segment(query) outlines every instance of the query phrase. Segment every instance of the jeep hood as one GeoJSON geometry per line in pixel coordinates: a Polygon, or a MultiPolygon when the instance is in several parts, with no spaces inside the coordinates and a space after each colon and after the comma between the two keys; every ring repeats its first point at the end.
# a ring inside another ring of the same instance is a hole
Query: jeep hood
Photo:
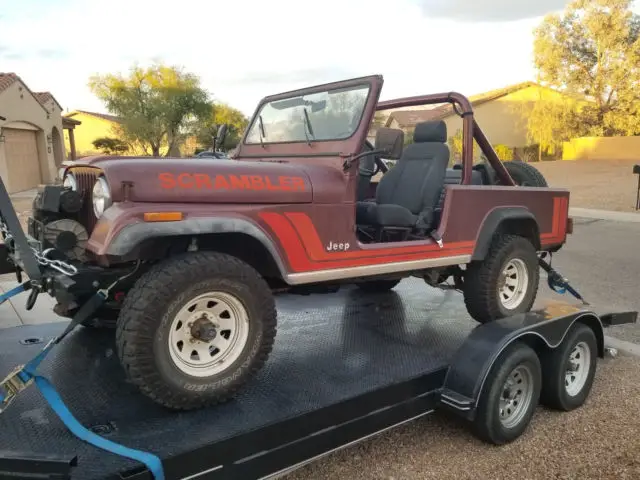
{"type": "Polygon", "coordinates": [[[113,201],[125,201],[125,187],[127,190],[126,199],[135,202],[207,203],[260,203],[264,204],[285,203],[307,203],[312,201],[313,195],[311,181],[303,166],[296,164],[261,161],[246,161],[207,159],[134,159],[122,160],[108,159],[92,162],[90,166],[102,170],[110,187],[113,201]],[[126,188],[128,182],[131,186],[126,188]]]}

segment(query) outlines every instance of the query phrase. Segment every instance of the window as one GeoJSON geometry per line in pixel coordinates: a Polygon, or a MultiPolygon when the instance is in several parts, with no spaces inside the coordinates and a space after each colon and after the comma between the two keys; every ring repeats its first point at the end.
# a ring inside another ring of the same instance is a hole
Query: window
{"type": "Polygon", "coordinates": [[[365,84],[283,99],[267,103],[262,106],[255,116],[246,137],[245,144],[251,144],[289,142],[304,142],[346,139],[353,135],[359,126],[369,93],[369,84],[365,84]]]}

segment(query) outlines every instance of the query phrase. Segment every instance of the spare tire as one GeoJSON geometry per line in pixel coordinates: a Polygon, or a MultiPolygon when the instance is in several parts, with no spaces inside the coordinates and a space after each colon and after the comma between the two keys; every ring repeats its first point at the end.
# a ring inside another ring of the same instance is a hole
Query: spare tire
{"type": "Polygon", "coordinates": [[[503,163],[506,169],[514,181],[518,186],[535,187],[548,187],[547,181],[544,177],[536,168],[529,164],[519,161],[508,161],[503,163]]]}

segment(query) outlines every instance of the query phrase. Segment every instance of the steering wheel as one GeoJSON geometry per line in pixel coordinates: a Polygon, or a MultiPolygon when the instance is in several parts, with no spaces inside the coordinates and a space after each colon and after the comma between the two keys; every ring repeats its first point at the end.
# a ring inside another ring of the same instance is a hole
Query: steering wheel
{"type": "MultiPolygon", "coordinates": [[[[377,153],[372,153],[374,162],[373,170],[369,169],[371,163],[360,161],[359,167],[359,171],[360,175],[365,176],[370,176],[372,177],[376,175],[381,171],[385,174],[389,169],[377,153]]],[[[369,140],[365,140],[364,146],[366,151],[374,151],[376,147],[374,147],[369,140]]],[[[362,157],[361,161],[369,156],[362,157]]]]}

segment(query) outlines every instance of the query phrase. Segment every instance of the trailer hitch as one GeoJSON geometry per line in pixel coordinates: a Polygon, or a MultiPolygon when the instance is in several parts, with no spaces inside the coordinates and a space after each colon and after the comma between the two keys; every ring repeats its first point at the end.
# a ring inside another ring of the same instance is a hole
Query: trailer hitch
{"type": "Polygon", "coordinates": [[[547,273],[547,282],[550,289],[559,294],[564,294],[568,292],[583,303],[583,305],[589,305],[576,289],[571,286],[568,279],[560,274],[560,273],[551,266],[551,252],[546,252],[549,257],[549,263],[543,258],[544,254],[539,256],[538,259],[540,267],[547,273]]]}

